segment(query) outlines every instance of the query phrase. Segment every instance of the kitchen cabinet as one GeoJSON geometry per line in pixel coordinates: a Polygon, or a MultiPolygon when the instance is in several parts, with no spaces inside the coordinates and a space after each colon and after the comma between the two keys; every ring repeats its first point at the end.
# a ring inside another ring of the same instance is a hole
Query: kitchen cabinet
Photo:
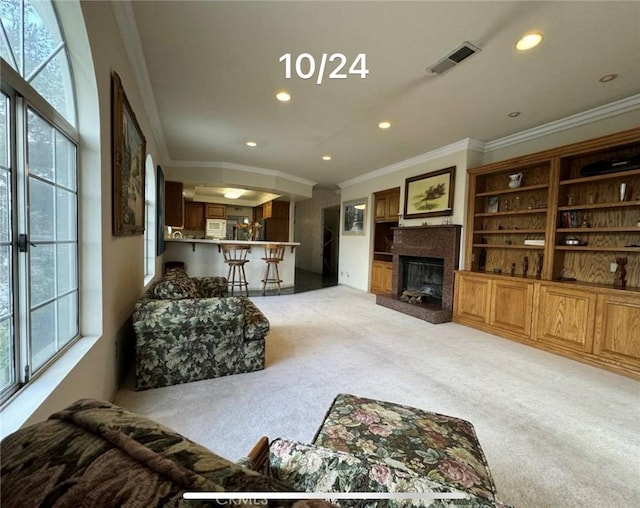
{"type": "Polygon", "coordinates": [[[204,205],[203,203],[195,202],[188,202],[185,206],[185,230],[196,230],[204,232],[205,228],[204,205]]]}
{"type": "Polygon", "coordinates": [[[207,203],[203,206],[205,206],[205,213],[206,219],[226,219],[226,205],[214,204],[207,203]]]}
{"type": "Polygon", "coordinates": [[[270,201],[263,204],[263,219],[289,219],[289,209],[290,203],[283,201],[270,201]]]}
{"type": "Polygon", "coordinates": [[[184,219],[183,216],[183,185],[181,182],[165,181],[165,225],[173,227],[182,227],[184,219]]]}

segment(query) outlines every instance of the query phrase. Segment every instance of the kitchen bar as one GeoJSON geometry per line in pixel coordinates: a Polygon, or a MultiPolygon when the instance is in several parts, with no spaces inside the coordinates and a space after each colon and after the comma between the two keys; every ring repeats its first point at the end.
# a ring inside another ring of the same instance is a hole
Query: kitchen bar
{"type": "MultiPolygon", "coordinates": [[[[269,244],[278,243],[286,246],[284,258],[279,264],[279,270],[282,288],[293,288],[295,279],[295,248],[301,243],[293,242],[236,241],[229,240],[178,238],[165,238],[166,248],[164,258],[164,262],[183,262],[189,275],[194,277],[205,276],[222,276],[227,277],[229,267],[225,264],[221,246],[225,244],[235,244],[250,245],[251,248],[247,256],[248,262],[245,266],[246,277],[251,291],[261,290],[266,268],[264,247],[269,244]]],[[[267,289],[271,289],[268,285],[267,289]]]]}

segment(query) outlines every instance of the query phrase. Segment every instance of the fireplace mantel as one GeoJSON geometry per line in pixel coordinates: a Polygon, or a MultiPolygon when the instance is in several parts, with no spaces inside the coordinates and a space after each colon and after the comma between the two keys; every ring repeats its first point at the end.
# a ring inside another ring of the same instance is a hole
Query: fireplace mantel
{"type": "Polygon", "coordinates": [[[451,322],[453,306],[454,272],[458,267],[460,249],[461,225],[428,225],[426,226],[402,227],[392,228],[394,232],[394,239],[392,248],[393,260],[392,293],[388,295],[377,295],[376,303],[425,320],[434,323],[451,322]],[[401,256],[439,258],[444,259],[442,305],[428,304],[412,304],[399,300],[402,290],[402,284],[403,278],[401,256]]]}

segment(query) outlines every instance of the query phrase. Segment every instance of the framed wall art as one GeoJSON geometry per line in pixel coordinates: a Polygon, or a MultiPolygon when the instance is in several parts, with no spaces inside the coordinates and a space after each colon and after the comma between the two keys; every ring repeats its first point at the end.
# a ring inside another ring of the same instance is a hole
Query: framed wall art
{"type": "Polygon", "coordinates": [[[455,166],[405,179],[405,192],[404,219],[454,215],[453,214],[454,184],[455,182],[455,166]]]}
{"type": "Polygon", "coordinates": [[[143,234],[145,222],[145,194],[144,190],[145,176],[146,140],[141,130],[124,91],[120,78],[117,73],[113,72],[112,77],[112,139],[113,151],[112,155],[113,215],[113,232],[114,236],[143,234]]]}
{"type": "Polygon", "coordinates": [[[350,201],[343,203],[343,226],[342,231],[344,235],[364,235],[365,233],[367,202],[367,198],[362,198],[350,201]]]}

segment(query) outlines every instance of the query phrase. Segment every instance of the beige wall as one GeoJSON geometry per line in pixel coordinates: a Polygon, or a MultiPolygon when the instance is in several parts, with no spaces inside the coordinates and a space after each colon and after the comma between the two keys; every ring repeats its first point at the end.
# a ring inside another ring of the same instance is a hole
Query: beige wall
{"type": "Polygon", "coordinates": [[[296,249],[296,267],[317,273],[322,273],[323,239],[323,209],[340,204],[340,192],[323,189],[314,189],[312,198],[295,203],[295,214],[294,241],[302,243],[296,249]]]}
{"type": "MultiPolygon", "coordinates": [[[[81,222],[82,285],[91,288],[83,293],[83,307],[81,311],[81,333],[99,336],[55,389],[25,422],[30,423],[44,419],[53,412],[82,397],[88,397],[112,400],[117,388],[118,366],[116,355],[130,349],[130,328],[127,322],[136,301],[143,291],[144,266],[143,255],[143,236],[115,237],[111,235],[111,72],[115,70],[119,75],[130,103],[147,141],[147,152],[151,154],[156,165],[163,163],[143,107],[141,97],[115,21],[110,2],[82,2],[81,13],[84,19],[94,70],[84,62],[83,68],[73,69],[79,88],[79,117],[97,114],[99,119],[80,119],[82,147],[81,161],[80,174],[82,193],[80,208],[81,222]],[[94,91],[83,90],[92,83],[94,91]],[[95,104],[96,86],[98,103],[95,104]],[[94,104],[87,103],[92,97],[94,104]]],[[[65,32],[71,33],[82,29],[72,17],[80,15],[74,2],[61,2],[60,15],[65,32]]]]}

